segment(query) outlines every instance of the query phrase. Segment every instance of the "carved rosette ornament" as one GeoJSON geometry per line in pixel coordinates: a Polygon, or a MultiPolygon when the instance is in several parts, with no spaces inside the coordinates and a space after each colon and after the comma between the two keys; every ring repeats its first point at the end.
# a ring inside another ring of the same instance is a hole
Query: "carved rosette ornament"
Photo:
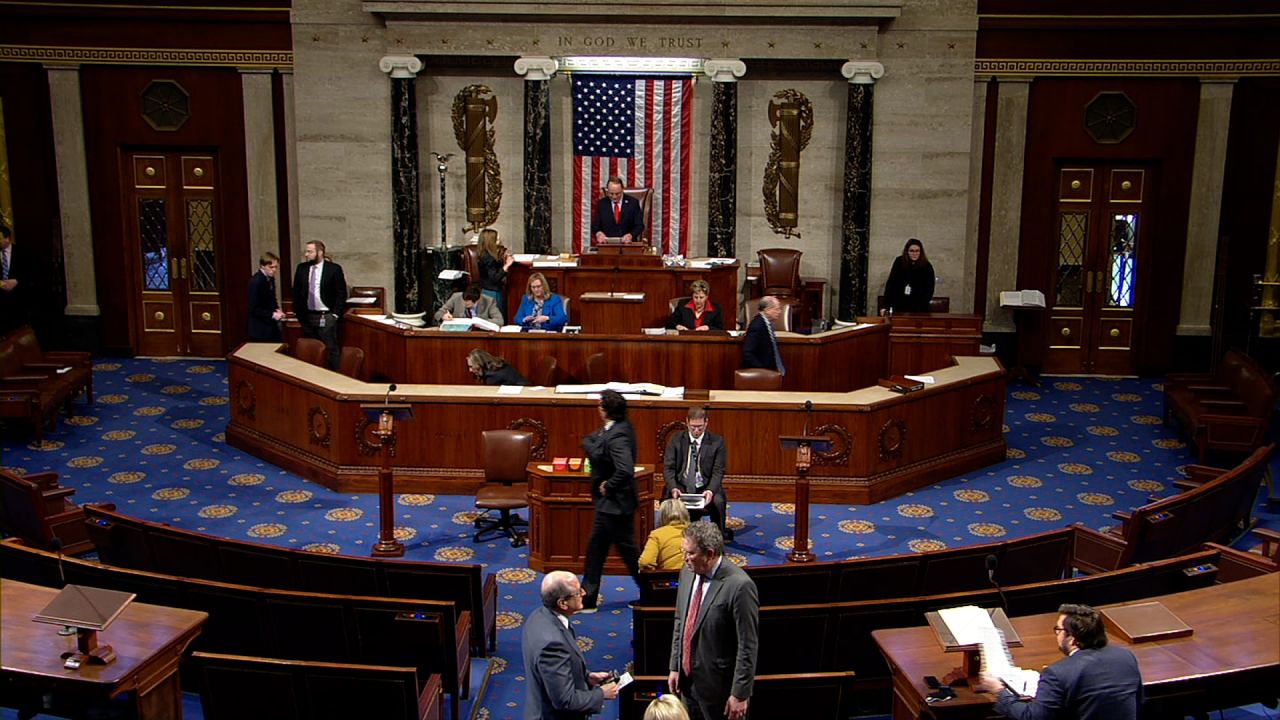
{"type": "Polygon", "coordinates": [[[684,421],[679,420],[666,423],[660,427],[655,436],[657,452],[657,457],[664,458],[666,447],[670,441],[672,434],[686,431],[687,427],[684,421]]]}
{"type": "Polygon", "coordinates": [[[497,101],[488,85],[474,84],[462,89],[455,97],[452,108],[453,129],[459,146],[466,156],[466,216],[472,233],[492,224],[498,219],[502,196],[501,168],[495,150],[495,122],[498,106],[497,101]]]}
{"type": "Polygon", "coordinates": [[[992,396],[984,394],[977,397],[973,402],[971,408],[971,420],[972,428],[976,430],[986,430],[990,428],[994,422],[996,417],[996,402],[992,396]]]}
{"type": "Polygon", "coordinates": [[[794,89],[786,89],[775,94],[768,107],[768,119],[774,130],[771,136],[771,150],[766,165],[762,188],[766,217],[773,231],[786,237],[800,237],[798,226],[798,198],[800,155],[808,144],[812,135],[813,117],[812,105],[805,95],[794,89]]]}
{"type": "Polygon", "coordinates": [[[510,422],[507,429],[530,432],[532,436],[532,442],[530,450],[530,459],[545,460],[549,435],[545,423],[532,418],[522,417],[510,422]]]}
{"type": "Polygon", "coordinates": [[[251,420],[254,420],[256,415],[256,392],[252,384],[246,380],[241,379],[237,384],[235,390],[235,403],[238,414],[251,420]]]}
{"type": "Polygon", "coordinates": [[[833,449],[825,452],[811,452],[811,464],[816,466],[820,465],[827,466],[846,465],[849,459],[852,446],[852,439],[847,429],[841,425],[828,424],[817,427],[813,432],[814,435],[821,435],[830,436],[833,441],[833,449]]]}
{"type": "Polygon", "coordinates": [[[317,444],[325,448],[331,447],[331,422],[329,413],[324,409],[317,407],[311,407],[308,412],[308,419],[309,441],[313,444],[317,444]]]}
{"type": "MultiPolygon", "coordinates": [[[[360,454],[370,456],[378,454],[381,450],[384,441],[375,434],[378,424],[376,420],[372,420],[362,415],[355,423],[355,437],[357,444],[357,449],[360,454]]],[[[393,429],[392,434],[385,440],[391,457],[395,457],[398,431],[393,429]]]]}
{"type": "Polygon", "coordinates": [[[895,459],[901,457],[905,443],[907,431],[906,424],[902,419],[888,420],[881,429],[879,436],[880,460],[895,459]]]}

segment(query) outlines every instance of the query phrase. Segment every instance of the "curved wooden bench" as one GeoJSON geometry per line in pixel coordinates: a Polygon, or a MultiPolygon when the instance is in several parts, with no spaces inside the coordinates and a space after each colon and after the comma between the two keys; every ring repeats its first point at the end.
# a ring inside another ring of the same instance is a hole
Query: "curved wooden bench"
{"type": "Polygon", "coordinates": [[[1240,455],[1251,452],[1265,442],[1277,397],[1277,386],[1271,373],[1247,355],[1233,350],[1227,354],[1213,374],[1173,374],[1166,377],[1164,417],[1166,422],[1176,421],[1190,441],[1198,450],[1200,462],[1204,463],[1209,450],[1240,455]]]}

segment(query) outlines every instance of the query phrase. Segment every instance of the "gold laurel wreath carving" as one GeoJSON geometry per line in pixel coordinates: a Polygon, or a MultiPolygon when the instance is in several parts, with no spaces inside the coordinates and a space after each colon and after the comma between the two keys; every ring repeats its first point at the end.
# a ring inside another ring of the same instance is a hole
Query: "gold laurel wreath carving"
{"type": "MultiPolygon", "coordinates": [[[[495,127],[490,121],[485,130],[485,147],[483,171],[485,182],[484,214],[482,219],[473,224],[476,230],[493,224],[498,219],[502,196],[501,168],[495,150],[495,127]]],[[[473,84],[465,87],[455,96],[452,108],[452,120],[455,137],[460,149],[466,152],[465,108],[469,100],[493,93],[487,85],[473,84]]]]}
{"type": "MultiPolygon", "coordinates": [[[[780,178],[779,169],[781,158],[781,136],[776,127],[771,134],[771,150],[766,164],[762,188],[766,218],[773,232],[789,237],[801,237],[801,233],[793,228],[781,226],[778,209],[777,190],[780,178]]],[[[774,99],[783,102],[796,102],[800,109],[800,130],[798,150],[802,152],[808,144],[812,136],[813,116],[812,104],[803,93],[794,89],[786,89],[775,93],[774,99]]]]}

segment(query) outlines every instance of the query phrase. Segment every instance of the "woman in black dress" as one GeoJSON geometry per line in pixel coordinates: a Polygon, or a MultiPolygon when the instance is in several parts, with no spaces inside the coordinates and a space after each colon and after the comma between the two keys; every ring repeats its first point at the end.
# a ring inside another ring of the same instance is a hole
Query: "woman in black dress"
{"type": "Polygon", "coordinates": [[[496,357],[481,349],[477,348],[470,351],[467,357],[468,369],[478,378],[487,385],[513,385],[528,386],[532,384],[502,358],[496,357]]]}
{"type": "Polygon", "coordinates": [[[912,238],[905,245],[901,256],[895,258],[884,292],[884,306],[881,313],[928,312],[934,291],[935,283],[935,275],[931,264],[927,258],[920,240],[912,238]]]}

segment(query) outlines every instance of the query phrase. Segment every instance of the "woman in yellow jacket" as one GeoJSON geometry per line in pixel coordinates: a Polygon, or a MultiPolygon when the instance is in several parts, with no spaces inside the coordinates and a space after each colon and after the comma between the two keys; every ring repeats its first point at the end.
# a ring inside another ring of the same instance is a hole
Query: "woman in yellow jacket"
{"type": "Polygon", "coordinates": [[[682,549],[682,540],[683,532],[690,522],[690,516],[683,502],[677,499],[669,498],[661,503],[659,510],[659,526],[649,536],[639,560],[640,570],[666,569],[671,570],[680,570],[684,564],[682,549]]]}

